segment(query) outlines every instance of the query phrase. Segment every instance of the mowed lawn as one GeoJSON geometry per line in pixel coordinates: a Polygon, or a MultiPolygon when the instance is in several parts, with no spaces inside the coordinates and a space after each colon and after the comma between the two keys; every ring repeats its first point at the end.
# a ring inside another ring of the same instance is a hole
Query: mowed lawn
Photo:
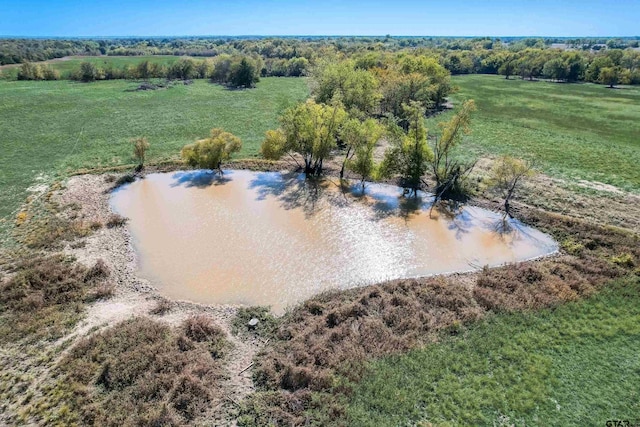
{"type": "Polygon", "coordinates": [[[40,174],[49,178],[62,175],[79,168],[122,165],[133,163],[131,138],[146,136],[151,144],[148,157],[150,161],[178,156],[181,147],[207,135],[212,127],[221,127],[239,136],[244,144],[239,157],[256,156],[266,130],[276,127],[279,114],[287,107],[308,97],[308,85],[304,78],[263,78],[253,90],[229,90],[200,79],[189,85],[177,85],[169,89],[150,91],[130,91],[138,86],[136,82],[118,81],[106,81],[87,84],[65,81],[43,82],[14,82],[0,81],[0,210],[0,218],[6,217],[16,210],[26,197],[26,190],[40,174]]]}
{"type": "MultiPolygon", "coordinates": [[[[474,99],[478,107],[472,122],[472,131],[463,150],[464,154],[483,155],[506,154],[538,160],[541,169],[550,174],[568,179],[586,179],[614,185],[627,190],[640,191],[640,96],[640,87],[611,89],[601,85],[587,84],[562,84],[538,81],[523,81],[518,78],[507,80],[500,76],[481,75],[453,76],[453,82],[460,90],[452,97],[456,105],[464,99],[474,99]]],[[[429,129],[436,130],[435,122],[444,118],[440,116],[429,120],[429,129]]]]}
{"type": "Polygon", "coordinates": [[[490,319],[471,326],[458,337],[444,337],[441,342],[403,355],[380,360],[371,364],[370,373],[361,383],[356,385],[348,411],[350,426],[406,426],[411,425],[466,426],[605,426],[607,420],[630,420],[632,424],[640,421],[640,277],[636,276],[614,283],[590,299],[538,312],[497,315],[490,319]]]}

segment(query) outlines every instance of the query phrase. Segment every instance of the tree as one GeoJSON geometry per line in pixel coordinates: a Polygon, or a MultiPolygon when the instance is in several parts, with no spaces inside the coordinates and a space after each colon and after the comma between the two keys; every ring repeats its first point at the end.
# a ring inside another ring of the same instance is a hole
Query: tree
{"type": "Polygon", "coordinates": [[[91,62],[86,61],[81,63],[77,79],[83,82],[91,82],[97,80],[101,78],[101,71],[91,62]]]}
{"type": "Polygon", "coordinates": [[[248,88],[253,87],[255,83],[259,81],[258,71],[254,63],[245,57],[243,57],[240,61],[232,66],[230,74],[230,84],[235,87],[244,87],[248,88]]]}
{"type": "Polygon", "coordinates": [[[599,82],[600,73],[601,69],[615,66],[610,58],[603,56],[598,56],[590,63],[587,69],[585,77],[587,81],[593,82],[595,83],[599,82]]]}
{"type": "Polygon", "coordinates": [[[206,169],[217,170],[222,174],[221,164],[225,161],[229,160],[232,154],[239,151],[242,146],[240,138],[219,128],[213,128],[210,133],[210,137],[205,139],[199,140],[182,148],[181,155],[182,159],[187,162],[190,166],[206,169]]]}
{"type": "Polygon", "coordinates": [[[379,84],[376,78],[370,71],[355,68],[353,61],[326,62],[317,67],[313,72],[312,91],[316,102],[323,103],[329,103],[333,100],[339,100],[347,110],[356,115],[371,115],[376,111],[380,99],[379,84]]]}
{"type": "Polygon", "coordinates": [[[605,67],[600,70],[598,81],[609,86],[609,88],[613,88],[619,81],[620,77],[620,72],[619,67],[605,67]]]}
{"type": "Polygon", "coordinates": [[[513,75],[516,69],[516,61],[514,55],[509,53],[505,53],[498,56],[496,62],[500,64],[498,67],[498,73],[505,76],[505,79],[509,79],[510,76],[513,75]]]}
{"type": "Polygon", "coordinates": [[[373,152],[377,143],[384,133],[381,125],[375,119],[366,119],[364,122],[357,119],[349,119],[344,124],[341,131],[341,138],[347,149],[340,173],[340,178],[343,179],[345,167],[359,175],[364,187],[364,181],[371,176],[374,169],[373,152]]]}
{"type": "Polygon", "coordinates": [[[170,65],[167,73],[167,77],[171,79],[175,79],[186,80],[194,78],[196,75],[196,69],[195,62],[190,58],[182,58],[175,62],[170,65]]]}
{"type": "Polygon", "coordinates": [[[566,66],[564,61],[560,58],[555,58],[548,61],[544,64],[543,73],[546,78],[552,79],[558,81],[566,79],[568,74],[567,66],[566,66]]]}
{"type": "Polygon", "coordinates": [[[563,59],[565,63],[567,72],[566,79],[569,82],[576,82],[583,79],[585,70],[585,61],[583,57],[580,53],[576,52],[565,52],[563,55],[563,59]]]}
{"type": "Polygon", "coordinates": [[[336,102],[332,105],[318,104],[311,100],[286,110],[280,118],[281,128],[275,131],[268,132],[261,146],[261,152],[265,158],[276,160],[287,154],[297,153],[304,159],[304,171],[307,176],[318,175],[322,173],[323,160],[337,147],[337,139],[340,134],[340,130],[347,117],[347,113],[341,105],[336,102]]]}
{"type": "Polygon", "coordinates": [[[133,146],[133,151],[134,157],[138,163],[137,170],[142,170],[144,166],[145,156],[146,158],[146,153],[150,145],[145,137],[140,137],[132,140],[133,146]]]}
{"type": "Polygon", "coordinates": [[[24,62],[21,66],[18,72],[17,77],[18,80],[41,80],[44,78],[40,66],[37,64],[33,64],[29,62],[24,62]]]}
{"type": "Polygon", "coordinates": [[[152,76],[151,63],[147,60],[141,62],[137,65],[135,69],[135,73],[137,77],[143,80],[147,80],[152,76]]]}
{"type": "Polygon", "coordinates": [[[525,178],[533,175],[533,171],[531,163],[518,159],[506,156],[500,158],[493,168],[489,180],[489,185],[496,190],[500,192],[504,200],[503,204],[505,212],[504,217],[511,217],[510,208],[510,201],[514,195],[515,191],[525,178]]]}
{"type": "Polygon", "coordinates": [[[462,105],[461,109],[448,121],[443,123],[439,123],[439,126],[442,130],[440,137],[436,139],[433,148],[433,155],[431,163],[432,172],[436,181],[436,197],[437,199],[449,193],[458,193],[462,190],[460,185],[460,180],[474,168],[475,163],[465,164],[457,160],[452,157],[453,152],[460,142],[463,134],[468,134],[470,130],[471,113],[477,109],[473,100],[467,100],[462,105]]]}
{"type": "Polygon", "coordinates": [[[424,105],[414,101],[404,107],[409,124],[408,131],[405,135],[399,126],[391,124],[388,134],[393,144],[387,150],[380,168],[380,175],[389,177],[395,174],[400,174],[402,186],[416,196],[422,184],[422,177],[426,172],[430,162],[433,158],[433,153],[427,142],[427,131],[424,124],[424,105]]]}

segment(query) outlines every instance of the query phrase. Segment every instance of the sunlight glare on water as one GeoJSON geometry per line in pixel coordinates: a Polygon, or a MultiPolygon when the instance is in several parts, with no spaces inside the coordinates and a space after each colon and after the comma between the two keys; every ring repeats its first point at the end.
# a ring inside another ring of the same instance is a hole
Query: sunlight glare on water
{"type": "Polygon", "coordinates": [[[429,210],[431,196],[422,193],[417,199],[404,198],[399,187],[368,183],[364,196],[359,185],[341,189],[338,180],[327,179],[318,183],[305,181],[302,175],[233,170],[219,176],[206,171],[194,171],[148,175],[143,179],[117,190],[111,200],[113,210],[128,218],[141,274],[171,298],[207,303],[257,305],[269,305],[277,313],[320,292],[331,289],[344,289],[393,279],[469,270],[532,258],[557,251],[557,245],[550,236],[511,220],[509,232],[498,232],[503,223],[500,214],[474,207],[465,207],[452,212],[429,210]]]}

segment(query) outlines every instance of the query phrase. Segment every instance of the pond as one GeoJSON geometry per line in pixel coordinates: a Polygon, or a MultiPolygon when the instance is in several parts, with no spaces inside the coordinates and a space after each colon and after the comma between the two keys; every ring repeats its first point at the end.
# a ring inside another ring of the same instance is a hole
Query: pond
{"type": "Polygon", "coordinates": [[[165,295],[171,298],[211,304],[269,305],[277,313],[322,291],[368,285],[392,279],[417,277],[442,273],[466,271],[539,257],[557,251],[557,244],[550,236],[513,220],[504,223],[501,214],[468,205],[454,210],[430,209],[432,196],[423,192],[416,198],[403,196],[401,187],[368,183],[363,193],[361,185],[341,186],[336,178],[310,182],[299,174],[232,170],[220,176],[207,171],[195,171],[151,174],[114,192],[111,199],[112,209],[127,218],[138,260],[139,275],[148,279],[165,295]]]}

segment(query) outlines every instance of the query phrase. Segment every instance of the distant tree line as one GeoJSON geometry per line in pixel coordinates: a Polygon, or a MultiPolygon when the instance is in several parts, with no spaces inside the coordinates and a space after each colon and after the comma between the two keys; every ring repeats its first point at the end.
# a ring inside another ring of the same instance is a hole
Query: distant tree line
{"type": "MultiPolygon", "coordinates": [[[[240,57],[251,58],[259,76],[303,76],[323,62],[350,59],[358,69],[371,69],[394,62],[397,58],[416,55],[432,58],[452,74],[500,74],[508,78],[518,76],[524,79],[536,79],[543,78],[561,82],[586,81],[610,85],[640,83],[640,50],[637,38],[496,38],[386,37],[215,37],[82,40],[40,40],[8,39],[0,40],[0,64],[32,62],[68,55],[170,55],[196,57],[240,57]]],[[[104,69],[104,78],[132,78],[130,70],[104,69]]],[[[167,68],[163,74],[171,74],[167,68]]],[[[162,74],[159,69],[154,74],[162,74]]]]}

